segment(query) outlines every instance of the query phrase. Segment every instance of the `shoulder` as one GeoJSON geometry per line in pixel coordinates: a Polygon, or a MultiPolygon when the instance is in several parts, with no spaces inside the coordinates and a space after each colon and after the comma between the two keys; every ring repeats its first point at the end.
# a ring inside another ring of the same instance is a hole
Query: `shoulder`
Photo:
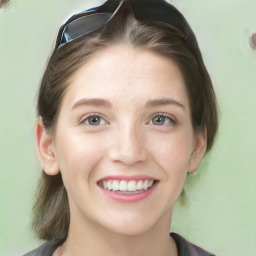
{"type": "Polygon", "coordinates": [[[172,233],[169,235],[173,238],[176,243],[178,252],[178,256],[216,256],[212,254],[197,246],[191,243],[181,236],[175,233],[172,233]]]}
{"type": "Polygon", "coordinates": [[[52,255],[57,248],[57,247],[61,245],[62,241],[60,240],[52,240],[54,241],[47,242],[43,244],[34,250],[29,252],[22,256],[52,256],[52,255]]]}

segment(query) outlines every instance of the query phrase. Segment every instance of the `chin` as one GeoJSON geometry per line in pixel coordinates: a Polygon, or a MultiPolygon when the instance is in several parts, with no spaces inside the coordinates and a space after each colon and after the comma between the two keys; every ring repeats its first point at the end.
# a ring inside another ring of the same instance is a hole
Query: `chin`
{"type": "Polygon", "coordinates": [[[147,232],[152,229],[156,224],[158,222],[156,217],[152,218],[153,216],[144,215],[136,216],[126,216],[122,215],[112,219],[112,222],[109,218],[107,222],[106,221],[104,227],[108,230],[112,232],[117,234],[131,236],[135,236],[143,234],[147,232]]]}
{"type": "Polygon", "coordinates": [[[149,225],[138,225],[129,223],[128,225],[128,223],[124,225],[119,224],[121,225],[109,227],[107,228],[114,233],[121,235],[128,236],[137,236],[145,233],[151,229],[151,226],[149,225]]]}

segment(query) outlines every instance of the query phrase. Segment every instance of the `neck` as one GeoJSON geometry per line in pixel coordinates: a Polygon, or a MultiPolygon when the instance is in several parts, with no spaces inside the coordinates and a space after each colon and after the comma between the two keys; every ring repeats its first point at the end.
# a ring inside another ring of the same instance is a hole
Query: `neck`
{"type": "Polygon", "coordinates": [[[68,237],[62,246],[58,250],[56,256],[68,256],[72,255],[81,256],[99,256],[103,255],[120,256],[131,256],[129,255],[138,256],[151,256],[155,255],[168,256],[177,256],[177,251],[175,243],[169,236],[169,229],[171,221],[171,214],[170,212],[165,216],[149,230],[141,234],[132,235],[128,235],[115,233],[97,224],[89,222],[82,226],[76,226],[76,223],[71,220],[68,237]]]}

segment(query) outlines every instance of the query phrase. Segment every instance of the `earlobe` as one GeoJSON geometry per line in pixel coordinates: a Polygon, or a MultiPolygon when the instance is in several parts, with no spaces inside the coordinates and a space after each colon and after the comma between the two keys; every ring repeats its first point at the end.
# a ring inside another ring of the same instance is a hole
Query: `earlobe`
{"type": "Polygon", "coordinates": [[[204,131],[199,132],[195,133],[195,138],[193,148],[191,155],[189,168],[188,172],[195,172],[199,166],[206,152],[207,146],[207,132],[205,127],[204,131]]]}
{"type": "Polygon", "coordinates": [[[52,136],[47,133],[43,125],[42,119],[38,117],[35,127],[36,142],[37,148],[37,152],[39,160],[46,174],[51,175],[55,175],[59,173],[59,167],[56,160],[54,149],[53,140],[52,136]]]}

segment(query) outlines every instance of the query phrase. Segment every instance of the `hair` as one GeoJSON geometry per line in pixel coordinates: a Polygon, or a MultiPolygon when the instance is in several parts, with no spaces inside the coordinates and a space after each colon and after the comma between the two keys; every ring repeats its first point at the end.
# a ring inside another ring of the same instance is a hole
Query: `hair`
{"type": "MultiPolygon", "coordinates": [[[[125,15],[122,13],[117,16],[101,30],[79,38],[71,42],[56,49],[52,54],[49,60],[38,92],[37,109],[37,114],[42,118],[44,127],[48,133],[54,136],[54,134],[63,97],[73,75],[91,56],[100,50],[120,43],[127,44],[135,48],[140,48],[147,49],[174,60],[179,67],[183,75],[191,109],[191,117],[193,128],[201,131],[206,129],[207,133],[207,152],[212,147],[217,130],[218,124],[218,116],[216,99],[211,80],[203,61],[201,54],[196,41],[191,45],[174,30],[168,29],[169,30],[161,29],[155,26],[145,24],[135,19],[133,15],[125,15]]],[[[67,192],[64,186],[61,175],[49,176],[43,171],[40,179],[34,207],[34,219],[33,226],[39,238],[47,240],[58,239],[65,239],[68,233],[70,217],[69,206],[67,192]]]]}

